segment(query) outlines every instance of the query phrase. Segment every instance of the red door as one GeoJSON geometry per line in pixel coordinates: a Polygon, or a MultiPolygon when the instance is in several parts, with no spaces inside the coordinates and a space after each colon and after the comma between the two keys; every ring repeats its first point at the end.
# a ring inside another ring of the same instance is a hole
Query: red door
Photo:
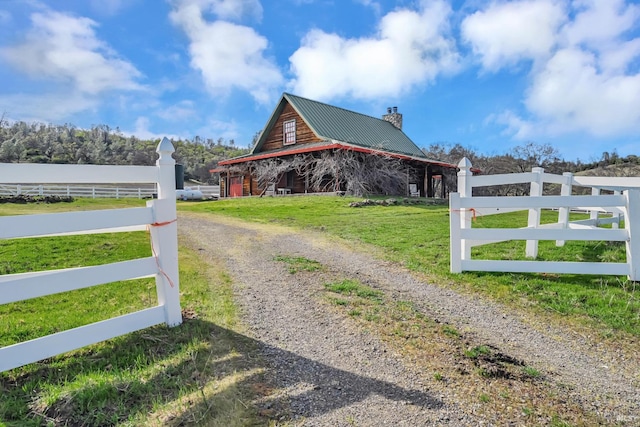
{"type": "Polygon", "coordinates": [[[231,177],[230,181],[230,197],[242,197],[243,195],[243,185],[242,181],[243,181],[242,177],[231,177]]]}

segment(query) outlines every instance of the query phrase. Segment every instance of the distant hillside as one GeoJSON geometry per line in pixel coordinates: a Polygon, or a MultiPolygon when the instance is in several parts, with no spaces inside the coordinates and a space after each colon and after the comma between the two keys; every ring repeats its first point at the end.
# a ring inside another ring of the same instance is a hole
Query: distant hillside
{"type": "Polygon", "coordinates": [[[621,164],[615,164],[603,166],[599,166],[592,169],[577,172],[576,175],[591,176],[623,177],[640,177],[640,164],[632,163],[625,163],[621,164]]]}
{"type": "MultiPolygon", "coordinates": [[[[0,162],[10,163],[17,162],[36,163],[146,165],[154,165],[157,157],[155,150],[159,140],[141,140],[133,136],[124,136],[118,128],[113,129],[105,125],[92,126],[91,129],[80,129],[70,124],[58,125],[35,123],[17,122],[10,124],[0,118],[0,162]]],[[[184,165],[185,179],[194,179],[200,182],[214,184],[209,170],[217,166],[218,161],[247,153],[249,149],[236,147],[233,140],[226,141],[221,138],[216,140],[197,137],[192,140],[173,140],[176,151],[173,156],[177,163],[184,165]]]]}

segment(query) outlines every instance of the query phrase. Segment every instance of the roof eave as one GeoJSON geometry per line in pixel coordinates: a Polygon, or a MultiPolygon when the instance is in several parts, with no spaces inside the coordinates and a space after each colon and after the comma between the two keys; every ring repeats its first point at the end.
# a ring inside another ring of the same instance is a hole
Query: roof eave
{"type": "Polygon", "coordinates": [[[285,151],[280,151],[265,153],[261,153],[253,155],[248,155],[220,161],[217,165],[226,166],[252,161],[263,160],[269,158],[280,157],[298,154],[328,150],[333,149],[342,149],[371,154],[382,155],[409,161],[414,161],[427,164],[433,164],[448,168],[457,169],[456,165],[446,163],[408,155],[386,151],[372,149],[351,144],[342,141],[330,140],[326,145],[310,147],[302,147],[285,151]]]}

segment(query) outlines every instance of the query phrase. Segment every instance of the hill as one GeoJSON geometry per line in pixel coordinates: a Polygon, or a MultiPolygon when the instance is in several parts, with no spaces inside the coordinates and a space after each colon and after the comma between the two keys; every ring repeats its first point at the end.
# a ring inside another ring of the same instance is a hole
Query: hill
{"type": "Polygon", "coordinates": [[[623,163],[621,164],[615,164],[600,166],[590,169],[582,171],[576,173],[576,175],[591,176],[621,177],[636,177],[640,176],[640,164],[634,163],[623,163]]]}
{"type": "MultiPolygon", "coordinates": [[[[69,124],[57,125],[38,123],[15,122],[10,124],[0,119],[0,162],[55,163],[86,164],[142,165],[153,165],[157,157],[155,150],[159,140],[141,140],[133,136],[125,136],[118,128],[113,129],[105,125],[96,125],[88,129],[81,129],[69,124]]],[[[236,147],[233,140],[226,141],[221,138],[215,139],[196,137],[192,140],[172,140],[176,150],[173,156],[177,162],[184,166],[185,178],[212,184],[209,170],[217,166],[218,161],[246,153],[249,149],[236,147]]]]}

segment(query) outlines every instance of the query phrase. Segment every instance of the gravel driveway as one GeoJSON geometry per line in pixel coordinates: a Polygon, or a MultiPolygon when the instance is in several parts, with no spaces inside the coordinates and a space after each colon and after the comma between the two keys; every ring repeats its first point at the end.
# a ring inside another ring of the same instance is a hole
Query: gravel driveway
{"type": "Polygon", "coordinates": [[[640,425],[640,369],[638,354],[632,355],[593,343],[586,337],[551,326],[537,324],[502,306],[424,282],[407,270],[379,259],[369,251],[355,250],[318,232],[299,233],[282,227],[247,223],[227,218],[180,213],[179,232],[181,243],[200,251],[204,255],[224,259],[236,288],[236,297],[250,335],[260,343],[262,353],[270,368],[271,382],[278,391],[276,402],[286,402],[290,425],[311,426],[451,425],[458,426],[496,425],[520,425],[507,423],[498,415],[489,418],[457,390],[438,384],[371,331],[363,327],[342,312],[332,309],[321,297],[324,283],[332,277],[354,278],[389,295],[411,301],[428,317],[474,334],[503,353],[539,368],[551,382],[564,385],[568,399],[577,402],[588,411],[597,414],[604,423],[614,425],[640,425]],[[280,255],[303,257],[320,262],[327,270],[312,274],[289,274],[286,265],[273,259],[280,255]]]}

